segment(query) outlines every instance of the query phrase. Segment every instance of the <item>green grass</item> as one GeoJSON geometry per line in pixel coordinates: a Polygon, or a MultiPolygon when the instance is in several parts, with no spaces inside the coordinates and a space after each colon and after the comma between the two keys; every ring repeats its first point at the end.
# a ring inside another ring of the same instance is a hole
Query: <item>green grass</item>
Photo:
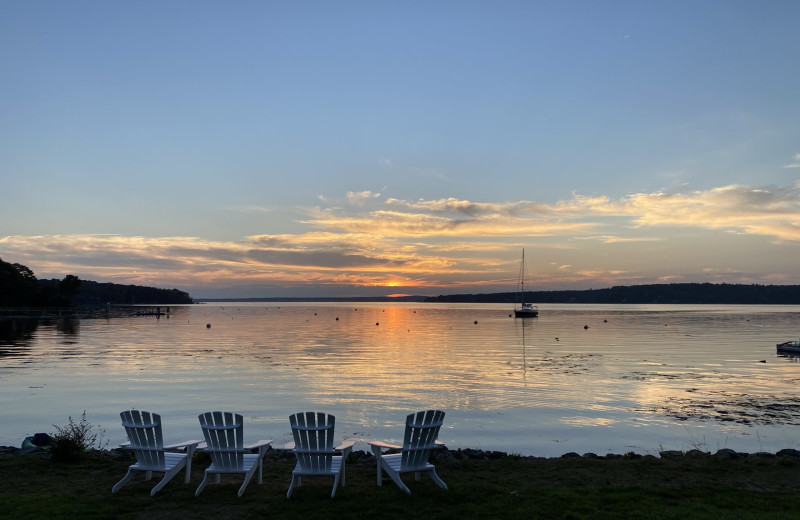
{"type": "Polygon", "coordinates": [[[413,493],[407,497],[390,480],[377,488],[373,463],[347,464],[347,486],[338,490],[335,499],[329,497],[332,479],[305,479],[289,501],[285,497],[294,461],[274,452],[265,460],[264,483],[251,482],[241,499],[235,496],[242,479],[230,475],[220,484],[209,484],[199,498],[193,496],[207,462],[201,459],[194,461],[192,481],[184,485],[181,473],[153,498],[148,493],[157,480],[146,482],[140,476],[112,496],[111,487],[126,473],[128,462],[92,454],[75,464],[56,463],[36,455],[0,458],[0,518],[121,518],[272,518],[293,519],[324,518],[429,518],[568,519],[639,518],[777,519],[798,517],[797,490],[800,485],[800,460],[781,458],[751,458],[739,460],[722,460],[711,457],[686,457],[675,460],[664,460],[651,457],[626,459],[534,459],[511,457],[488,461],[462,460],[436,464],[438,473],[450,488],[444,491],[424,476],[420,482],[405,478],[413,493]]]}

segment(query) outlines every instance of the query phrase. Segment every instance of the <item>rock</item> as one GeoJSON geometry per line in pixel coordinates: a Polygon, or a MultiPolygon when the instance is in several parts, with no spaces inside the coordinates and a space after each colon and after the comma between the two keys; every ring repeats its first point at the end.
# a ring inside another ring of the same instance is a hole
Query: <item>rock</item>
{"type": "Polygon", "coordinates": [[[15,447],[7,446],[0,446],[0,456],[4,457],[17,455],[20,453],[20,449],[15,447]]]}
{"type": "Polygon", "coordinates": [[[444,450],[436,455],[436,460],[442,462],[452,462],[457,460],[455,453],[449,450],[444,450]]]}
{"type": "Polygon", "coordinates": [[[799,451],[795,449],[782,449],[775,454],[779,457],[781,457],[800,458],[800,451],[799,451]]]}
{"type": "MultiPolygon", "coordinates": [[[[483,450],[466,448],[462,450],[460,448],[458,452],[462,456],[459,458],[464,458],[476,460],[482,460],[487,458],[483,450]]],[[[455,456],[458,458],[458,455],[455,456]]]]}
{"type": "Polygon", "coordinates": [[[682,458],[684,455],[682,451],[676,450],[665,450],[658,453],[662,459],[667,459],[672,460],[682,458]]]}
{"type": "Polygon", "coordinates": [[[706,457],[710,455],[710,453],[709,452],[705,452],[697,449],[692,449],[686,453],[686,457],[701,458],[706,457]]]}
{"type": "Polygon", "coordinates": [[[119,448],[113,448],[115,449],[108,450],[104,452],[108,456],[116,460],[121,460],[121,461],[134,459],[134,455],[131,450],[127,450],[119,448]]]}
{"type": "Polygon", "coordinates": [[[744,457],[732,449],[724,448],[726,449],[721,449],[716,452],[715,457],[721,459],[740,459],[744,457]]]}
{"type": "Polygon", "coordinates": [[[502,459],[507,457],[509,455],[505,452],[499,451],[488,451],[486,452],[485,453],[487,458],[492,459],[502,459]]]}
{"type": "Polygon", "coordinates": [[[575,452],[569,452],[562,455],[561,458],[581,458],[581,455],[575,452]]]}
{"type": "Polygon", "coordinates": [[[759,452],[752,454],[752,457],[765,458],[774,458],[775,454],[770,453],[766,452],[759,452]]]}

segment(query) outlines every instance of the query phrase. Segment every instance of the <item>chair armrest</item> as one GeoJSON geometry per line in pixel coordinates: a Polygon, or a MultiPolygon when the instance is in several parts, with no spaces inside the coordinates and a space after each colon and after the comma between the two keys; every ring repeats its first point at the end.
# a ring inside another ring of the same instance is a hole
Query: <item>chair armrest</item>
{"type": "Polygon", "coordinates": [[[294,441],[292,441],[285,444],[284,443],[283,449],[291,451],[295,449],[296,445],[294,441]]]}
{"type": "Polygon", "coordinates": [[[338,446],[333,449],[340,452],[341,452],[343,459],[346,459],[351,451],[356,441],[344,441],[338,446]]]}
{"type": "Polygon", "coordinates": [[[377,447],[385,449],[402,449],[402,446],[390,444],[378,441],[373,441],[368,443],[369,445],[373,447],[377,447]]]}
{"type": "Polygon", "coordinates": [[[345,449],[352,448],[356,442],[354,441],[344,441],[338,446],[334,448],[335,450],[340,451],[344,450],[345,449]]]}
{"type": "Polygon", "coordinates": [[[437,439],[434,443],[437,446],[445,446],[445,443],[437,439]]]}
{"type": "Polygon", "coordinates": [[[251,452],[256,452],[260,455],[264,455],[272,442],[272,440],[260,440],[255,443],[250,445],[246,445],[242,448],[251,452]]]}
{"type": "Polygon", "coordinates": [[[166,450],[176,451],[181,450],[181,451],[185,448],[194,451],[201,442],[202,441],[196,440],[188,440],[180,443],[173,444],[164,446],[163,449],[166,450]]]}
{"type": "Polygon", "coordinates": [[[120,444],[119,447],[121,449],[132,449],[130,441],[126,441],[126,442],[120,444]]]}
{"type": "Polygon", "coordinates": [[[402,447],[400,446],[390,444],[378,441],[368,442],[370,446],[373,453],[377,458],[381,457],[384,449],[402,449],[402,447]]]}

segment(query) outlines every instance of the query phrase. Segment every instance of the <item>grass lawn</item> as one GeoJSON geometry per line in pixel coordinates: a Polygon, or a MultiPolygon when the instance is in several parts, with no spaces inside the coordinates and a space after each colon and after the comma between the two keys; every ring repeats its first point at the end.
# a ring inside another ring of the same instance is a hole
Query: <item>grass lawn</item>
{"type": "Polygon", "coordinates": [[[441,490],[427,477],[416,483],[411,476],[405,477],[413,494],[407,496],[388,479],[381,488],[376,486],[374,463],[352,463],[347,465],[347,486],[338,490],[335,499],[329,497],[333,479],[306,478],[289,501],[285,498],[294,461],[281,453],[271,452],[265,461],[263,484],[252,481],[240,499],[236,495],[242,479],[233,476],[223,477],[222,484],[209,484],[199,498],[193,495],[208,461],[200,454],[193,463],[192,482],[184,485],[181,473],[153,498],[148,493],[158,479],[147,482],[139,476],[112,496],[111,487],[125,475],[129,462],[98,454],[87,454],[76,464],[56,463],[37,454],[8,456],[0,459],[0,518],[131,518],[270,518],[293,519],[326,518],[436,519],[637,518],[779,519],[800,518],[797,491],[800,487],[800,459],[783,457],[753,457],[731,460],[708,456],[687,456],[675,459],[645,457],[610,459],[568,458],[546,459],[508,457],[489,460],[466,459],[436,463],[438,475],[448,484],[449,490],[441,490]]]}

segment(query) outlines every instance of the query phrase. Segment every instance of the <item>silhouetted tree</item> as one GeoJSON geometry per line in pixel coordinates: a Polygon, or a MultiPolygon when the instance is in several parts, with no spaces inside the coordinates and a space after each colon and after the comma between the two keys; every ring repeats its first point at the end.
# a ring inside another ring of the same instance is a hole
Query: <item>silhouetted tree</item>
{"type": "Polygon", "coordinates": [[[58,286],[58,290],[61,295],[66,299],[71,301],[74,296],[80,291],[81,281],[76,275],[65,275],[64,279],[59,282],[58,286]]]}
{"type": "Polygon", "coordinates": [[[34,303],[38,297],[39,289],[38,283],[36,278],[30,269],[22,264],[5,262],[0,259],[0,306],[9,306],[30,305],[34,303]]]}

